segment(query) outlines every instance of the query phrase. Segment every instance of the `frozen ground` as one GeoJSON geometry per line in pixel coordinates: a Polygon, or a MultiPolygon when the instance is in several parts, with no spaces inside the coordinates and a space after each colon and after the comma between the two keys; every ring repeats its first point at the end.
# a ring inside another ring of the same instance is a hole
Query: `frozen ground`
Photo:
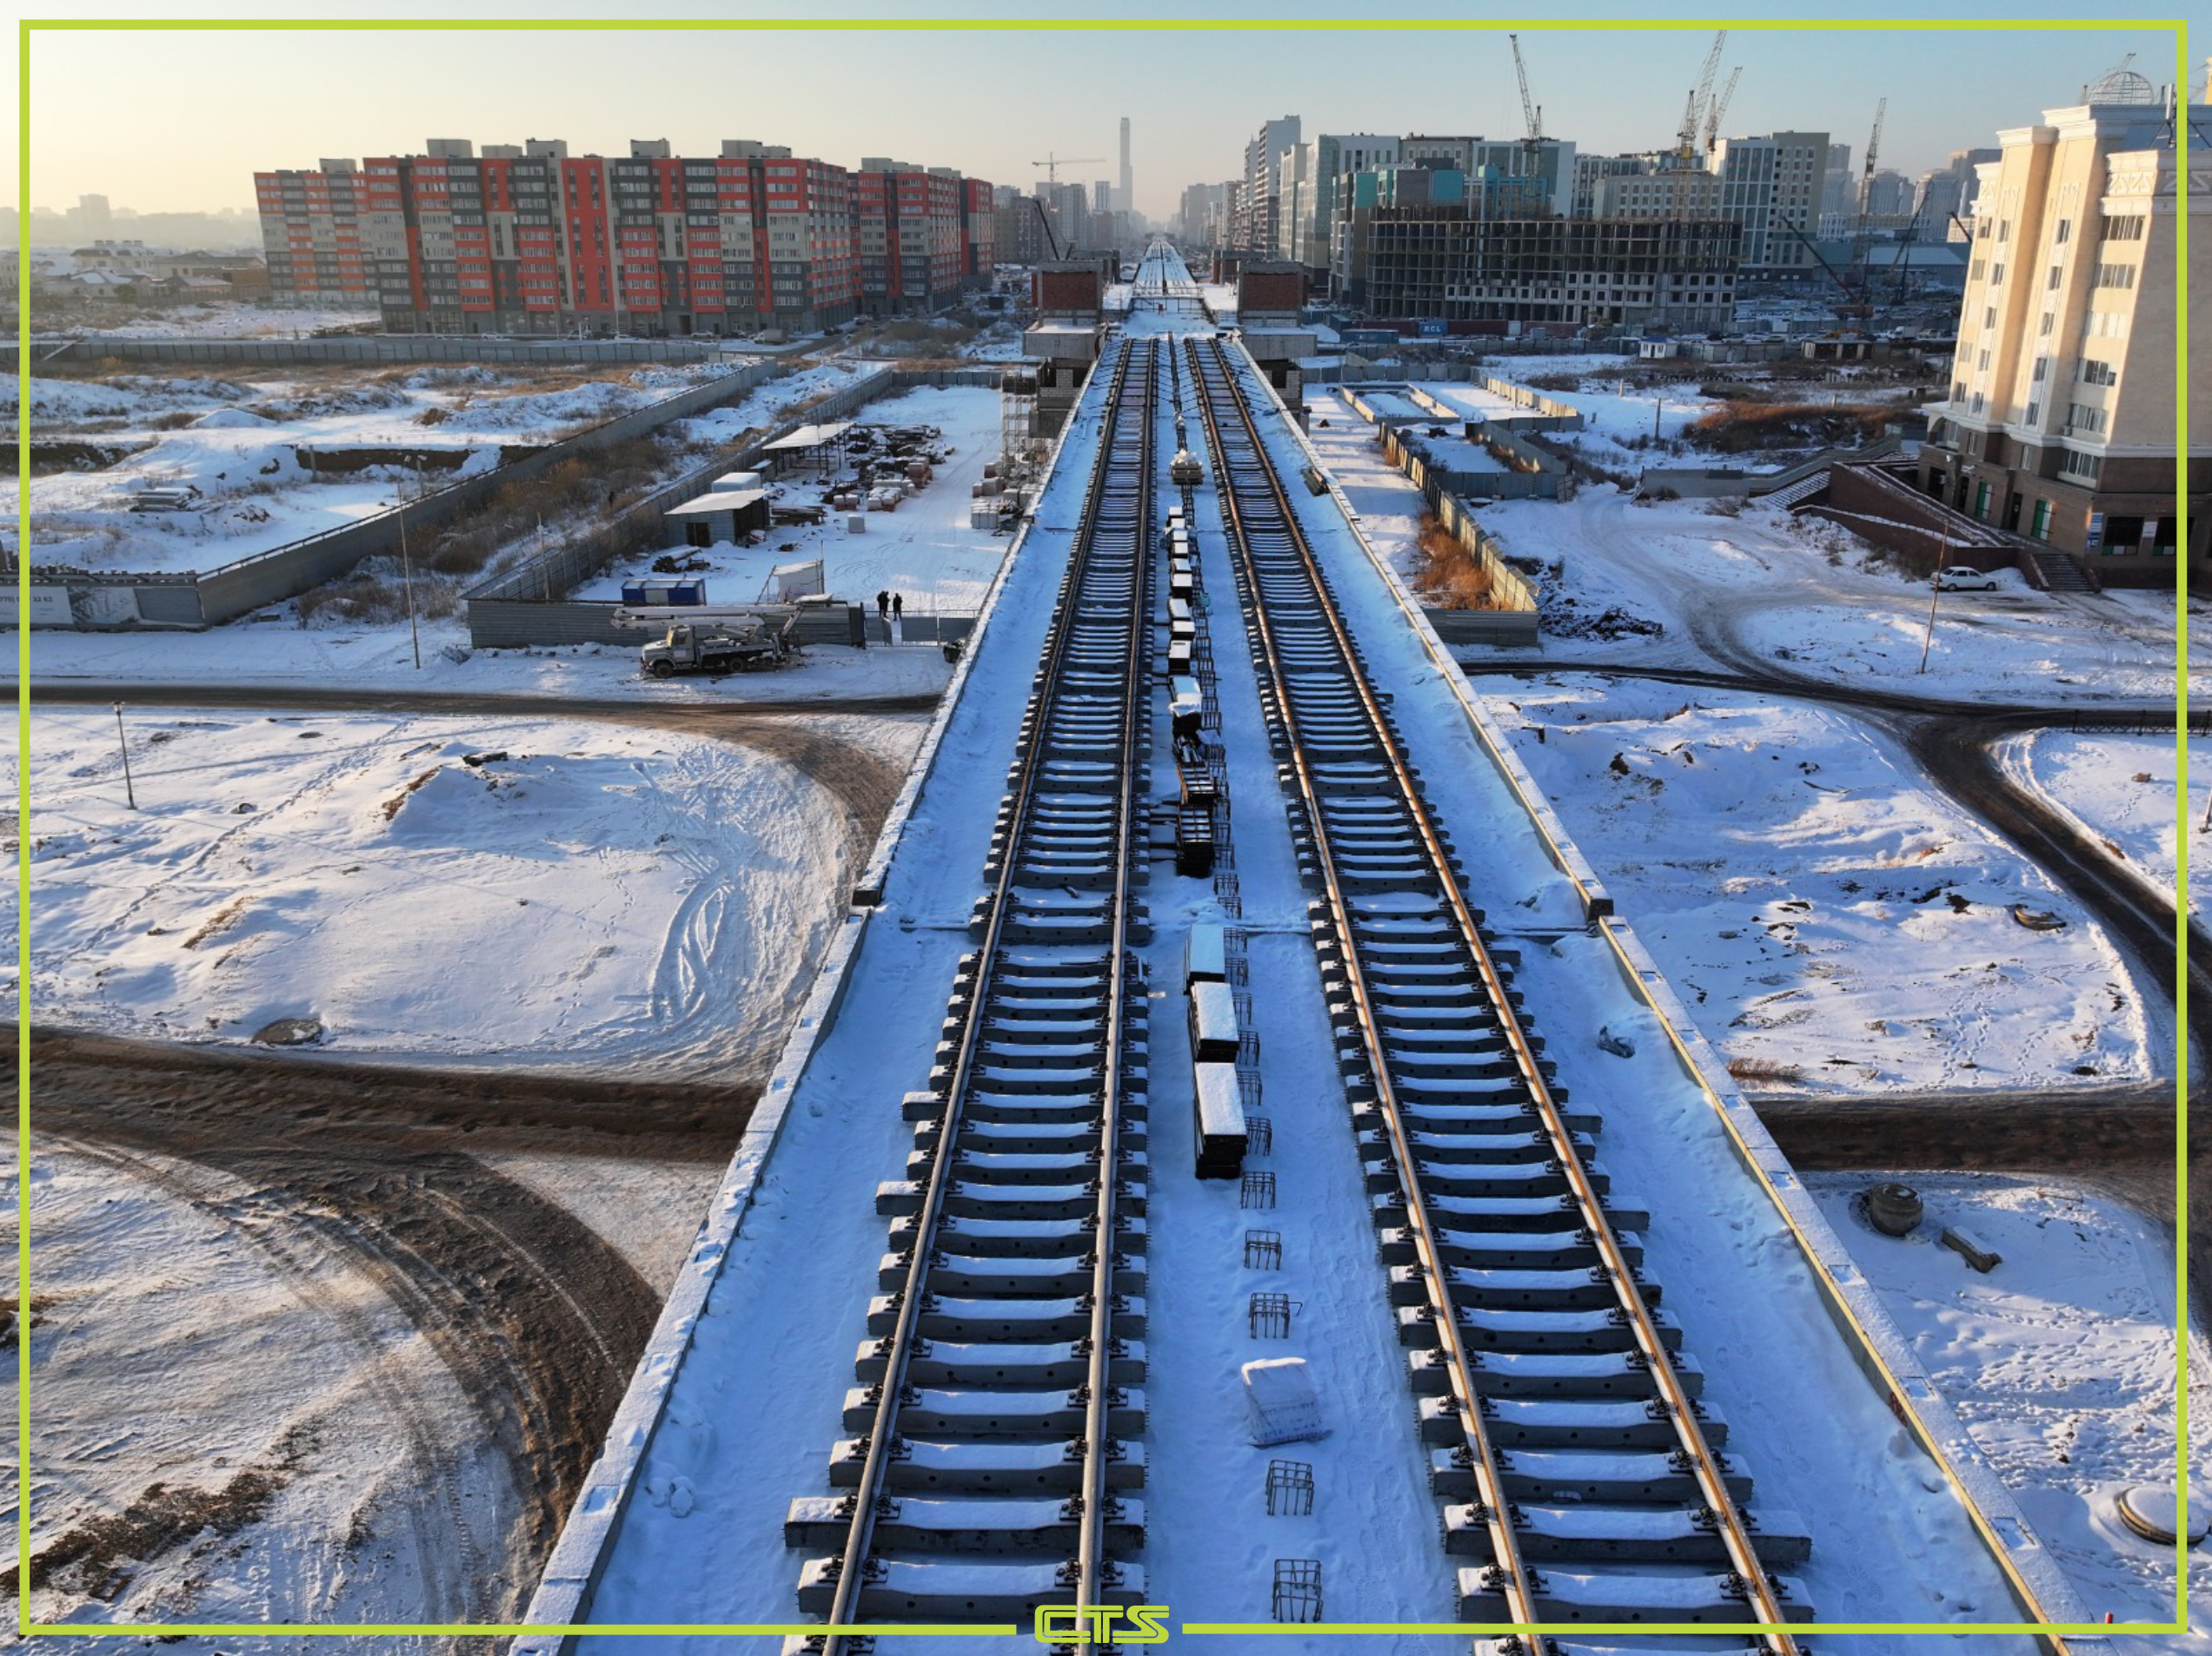
{"type": "MultiPolygon", "coordinates": [[[[27,1193],[32,1253],[33,1556],[50,1560],[25,1608],[41,1619],[189,1622],[407,1623],[446,1620],[528,1589],[506,1574],[507,1526],[521,1504],[502,1457],[448,1447],[480,1441],[476,1406],[390,1299],[334,1267],[302,1227],[269,1224],[257,1214],[254,1182],[93,1148],[42,1147],[27,1193]]],[[[337,1641],[340,1650],[423,1650],[422,1642],[337,1641]]],[[[4,1194],[14,1207],[16,1161],[10,1140],[4,1194]]],[[[38,1640],[37,1648],[90,1648],[71,1641],[38,1640]]],[[[12,1489],[5,1553],[15,1554],[12,1489]]],[[[12,1351],[3,1389],[16,1390],[12,1351]]]]}
{"type": "Polygon", "coordinates": [[[329,309],[270,309],[245,304],[206,303],[163,309],[129,320],[96,327],[73,328],[69,331],[142,338],[289,338],[323,329],[379,325],[382,317],[377,311],[329,309]]]}
{"type": "MultiPolygon", "coordinates": [[[[902,593],[908,616],[975,613],[1004,559],[1010,537],[970,528],[971,489],[1000,458],[1000,404],[997,392],[973,388],[919,388],[895,397],[870,403],[861,416],[867,423],[937,426],[953,454],[931,482],[893,512],[862,513],[866,529],[857,535],[847,531],[845,514],[830,513],[821,526],[773,529],[767,543],[758,548],[670,546],[668,552],[703,561],[711,600],[747,603],[761,597],[771,570],[779,564],[820,558],[830,594],[871,608],[880,589],[902,593]]],[[[619,600],[623,581],[648,575],[654,553],[618,562],[571,595],[587,600],[619,600]]],[[[816,504],[824,490],[812,482],[793,478],[781,484],[785,503],[816,504]]]]}
{"type": "MultiPolygon", "coordinates": [[[[2116,590],[2096,597],[2033,593],[2015,572],[2000,572],[1997,590],[1941,594],[1925,674],[1918,670],[1929,633],[1929,585],[1905,576],[1842,527],[1762,505],[1722,510],[1700,501],[1635,502],[1607,485],[1586,485],[1570,501],[1502,501],[1481,509],[1477,519],[1510,559],[1533,569],[1543,596],[1541,655],[1653,666],[1766,671],[1880,689],[1921,688],[1932,697],[2047,704],[2101,700],[2170,702],[2175,667],[2175,609],[2170,592],[2116,590]]],[[[1426,507],[1419,491],[1374,446],[1375,429],[1331,396],[1314,396],[1311,437],[1380,551],[1405,575],[1418,567],[1413,534],[1426,507]]],[[[2212,661],[2212,615],[2193,612],[2189,619],[2199,660],[2212,661]]],[[[1469,646],[1459,657],[1475,668],[1498,661],[1497,650],[1469,646]]],[[[2192,673],[2192,690],[2212,695],[2212,669],[2192,673]]]]}
{"type": "Polygon", "coordinates": [[[2188,744],[2192,785],[2186,802],[2178,795],[2179,761],[2172,736],[2066,733],[2054,730],[2014,739],[1999,751],[2004,767],[2069,816],[2092,838],[2100,841],[2137,877],[2170,900],[2179,879],[2176,848],[2181,824],[2186,822],[2189,839],[2190,904],[2195,910],[2212,887],[2212,845],[2206,842],[2204,798],[2212,788],[2212,742],[2195,739],[2188,744]]]}
{"type": "MultiPolygon", "coordinates": [[[[672,395],[727,369],[721,364],[650,364],[600,377],[461,365],[309,373],[260,381],[123,376],[109,381],[34,380],[27,416],[40,439],[81,433],[149,444],[101,471],[60,471],[30,480],[30,562],[136,571],[205,570],[388,510],[406,494],[496,467],[502,443],[544,444],[672,395]],[[387,448],[463,452],[459,470],[417,473],[400,462],[349,472],[320,471],[296,451],[387,448]],[[135,493],[153,487],[196,489],[191,511],[130,511],[135,493]]],[[[679,423],[678,435],[700,442],[734,442],[747,428],[767,425],[793,403],[847,382],[857,369],[832,363],[767,382],[729,407],[679,423]]],[[[1,544],[13,548],[17,485],[11,478],[0,490],[1,544]]],[[[0,408],[17,412],[14,382],[0,392],[0,408]]]]}
{"type": "Polygon", "coordinates": [[[1580,410],[1586,422],[1584,431],[1558,434],[1598,466],[1634,469],[1645,466],[1728,466],[1756,471],[1775,468],[1773,456],[1701,447],[1690,437],[1685,429],[1726,401],[1704,395],[1700,387],[1717,380],[1768,383],[1777,399],[1813,406],[1906,401],[1905,388],[1876,383],[1848,366],[1831,369],[1820,379],[1776,381],[1759,365],[1680,363],[1668,378],[1644,378],[1644,365],[1612,354],[1590,354],[1538,358],[1491,358],[1484,364],[1491,374],[1522,383],[1572,374],[1580,382],[1569,389],[1544,389],[1541,394],[1580,410]]]}
{"type": "MultiPolygon", "coordinates": [[[[1922,1195],[1928,1216],[1912,1237],[1894,1240],[1874,1231],[1863,1216],[1862,1193],[1882,1174],[1813,1175],[1806,1182],[1915,1351],[2076,1585],[2091,1619],[2162,1622],[2174,1615],[2172,1553],[2129,1533],[2109,1508],[2112,1497],[2131,1486],[2173,1486],[2175,1410],[2174,1261],[2171,1240],[2135,1211],[2058,1180],[1989,1175],[1903,1175],[1922,1195]],[[2003,1261],[1984,1276],[1936,1241],[1942,1225],[1964,1225],[2003,1261]]],[[[2200,1567],[2189,1606],[2197,1630],[2180,1638],[2135,1636],[2094,1646],[2122,1656],[2212,1650],[2212,1587],[2200,1567]]],[[[2212,1463],[2212,1425],[2201,1409],[2192,1412],[2189,1460],[2195,1467],[2212,1463]]],[[[2195,1393],[2206,1384],[2208,1353],[2202,1334],[2191,1329],[2189,1355],[2195,1393]]]]}
{"type": "MultiPolygon", "coordinates": [[[[816,776],[747,748],[676,734],[527,717],[200,713],[166,708],[127,715],[137,810],[128,809],[111,713],[42,710],[32,725],[31,960],[23,987],[33,1019],[132,1035],[192,1041],[245,1042],[276,1019],[319,1019],[327,1051],[399,1058],[623,1067],[678,1057],[691,1064],[763,1066],[787,1001],[838,910],[842,870],[864,851],[836,774],[816,776]],[[495,749],[508,757],[471,768],[462,756],[495,749]]],[[[920,730],[913,721],[820,719],[807,729],[853,749],[847,769],[903,766],[920,730]]]]}
{"type": "Polygon", "coordinates": [[[2063,1086],[2075,1077],[2136,1080],[2159,1073],[2172,1044],[2159,1000],[2145,995],[2096,924],[2038,868],[1922,782],[1911,761],[1885,734],[1840,713],[1747,695],[1564,675],[1525,682],[1476,681],[1514,737],[1516,750],[1739,1078],[1770,1086],[1857,1092],[2063,1086]],[[2033,931],[2014,918],[2015,907],[2029,916],[2057,915],[2063,928],[2033,931]]]}
{"type": "MultiPolygon", "coordinates": [[[[1757,504],[1732,515],[1690,500],[1640,505],[1605,486],[1585,487],[1571,502],[1505,501],[1482,510],[1478,520],[1510,557],[1536,565],[1544,596],[1543,653],[1578,656],[1598,650],[1614,663],[1780,670],[1809,679],[1951,698],[2046,705],[2102,701],[2171,702],[2175,662],[2174,595],[2160,591],[2114,591],[2100,596],[2034,593],[2008,573],[1996,591],[1940,594],[1926,673],[1918,671],[1930,610],[1929,584],[1905,577],[1840,527],[1757,504]]],[[[2204,614],[2189,616],[2200,660],[2212,661],[2212,628],[2204,614]]],[[[2212,669],[2191,672],[2192,692],[2212,695],[2212,669]]],[[[1496,652],[1470,648],[1463,657],[1472,665],[1496,659],[1496,652]]]]}

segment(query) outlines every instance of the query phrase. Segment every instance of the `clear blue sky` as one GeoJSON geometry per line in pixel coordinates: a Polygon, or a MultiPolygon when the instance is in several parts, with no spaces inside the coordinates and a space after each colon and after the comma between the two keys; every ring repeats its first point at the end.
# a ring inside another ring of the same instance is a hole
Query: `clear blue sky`
{"type": "MultiPolygon", "coordinates": [[[[1211,32],[788,30],[768,33],[178,33],[148,30],[36,35],[31,47],[32,202],[60,206],[91,191],[143,210],[249,207],[256,167],[312,165],[321,156],[412,151],[431,135],[497,143],[564,136],[577,152],[620,153],[630,137],[668,137],[681,153],[710,152],[722,136],[754,137],[847,163],[880,153],[1026,185],[1046,151],[1089,157],[1063,176],[1113,177],[1119,116],[1132,116],[1139,206],[1164,216],[1184,185],[1237,172],[1244,139],[1263,117],[1298,113],[1308,130],[1520,133],[1520,104],[1501,20],[1494,31],[1211,32]]],[[[1631,29],[1626,20],[1568,33],[1538,20],[1518,26],[1545,131],[1605,152],[1667,143],[1717,24],[1731,27],[1723,69],[1744,66],[1725,130],[1827,130],[1861,159],[1878,98],[1889,98],[1881,163],[1913,174],[2079,96],[2081,85],[2134,51],[2136,67],[2161,85],[2175,79],[2174,34],[2159,21],[2069,34],[2036,26],[2056,8],[1985,7],[1996,27],[1946,30],[1937,22],[1890,23],[1862,33],[1760,31],[1750,6],[1703,8],[1701,25],[1678,33],[1631,29]]],[[[592,17],[602,8],[552,3],[469,8],[475,17],[592,17]]],[[[661,6],[662,17],[760,16],[798,9],[661,6]]],[[[913,17],[915,8],[860,0],[835,7],[843,17],[913,17]]],[[[977,0],[945,15],[1034,19],[1035,9],[977,0]]],[[[1280,8],[1273,19],[1325,18],[1345,8],[1319,4],[1280,8]]],[[[1137,0],[1119,15],[1176,17],[1174,7],[1137,0]]],[[[1465,17],[1464,10],[1397,8],[1400,17],[1465,17]]],[[[282,14],[266,5],[221,9],[242,20],[282,14]]],[[[2195,50],[2212,50],[2210,28],[2190,30],[2195,50]]],[[[128,16],[91,4],[73,15],[128,16]]]]}

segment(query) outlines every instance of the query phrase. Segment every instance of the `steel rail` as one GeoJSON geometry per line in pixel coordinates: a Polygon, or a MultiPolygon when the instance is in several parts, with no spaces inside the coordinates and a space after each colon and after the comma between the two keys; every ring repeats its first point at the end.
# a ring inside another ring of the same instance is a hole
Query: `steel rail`
{"type": "MultiPolygon", "coordinates": [[[[1286,528],[1289,543],[1304,566],[1378,744],[1385,753],[1538,1114],[1553,1157],[1570,1182],[1581,1220],[1604,1262],[1602,1267],[1661,1397],[1676,1434],[1758,1622],[1769,1629],[1758,1636],[1773,1656],[1799,1656],[1800,1650],[1714,1454],[1697,1426],[1693,1402],[1668,1355],[1629,1263],[1465,898],[1429,811],[1355,655],[1347,632],[1264,442],[1228,353],[1218,340],[1210,343],[1217,376],[1241,421],[1259,471],[1286,528]]],[[[1345,964],[1407,1200],[1408,1217],[1470,1440],[1478,1460],[1478,1486],[1518,1620],[1538,1622],[1526,1566],[1511,1532],[1511,1520],[1451,1306],[1446,1277],[1425,1213],[1409,1138],[1398,1113],[1329,846],[1328,829],[1296,731],[1296,717],[1264,604],[1251,607],[1275,687],[1279,714],[1292,736],[1292,761],[1307,808],[1332,910],[1345,942],[1345,964]]],[[[1221,495],[1255,596],[1259,584],[1234,489],[1221,495]]],[[[1230,476],[1213,398],[1201,400],[1221,476],[1230,476]]],[[[1187,342],[1195,369],[1203,362],[1197,341],[1187,342]]]]}
{"type": "MultiPolygon", "coordinates": [[[[887,1466],[933,1251],[955,1160],[955,1139],[989,1000],[980,982],[966,1010],[923,1201],[916,1217],[916,1239],[899,1300],[888,1355],[833,1595],[821,1656],[852,1656],[852,1641],[867,1636],[834,1630],[855,1626],[887,1466]]],[[[1112,1315],[1110,1282],[1113,1236],[1108,1228],[1098,1238],[1083,1484],[1086,1503],[1079,1518],[1080,1593],[1093,1592],[1097,1562],[1102,1555],[1105,1376],[1112,1315]]],[[[1115,366],[1097,462],[1092,473],[1067,589],[1072,601],[1088,568],[1096,518],[1115,466],[1116,446],[1136,345],[1126,345],[1115,366]]],[[[1107,1132],[1118,1127],[1119,1063],[1128,869],[1126,856],[1118,869],[1108,1043],[1107,1132]]],[[[1140,605],[1133,605],[1128,687],[1125,705],[1122,833],[1125,851],[1128,818],[1134,807],[1133,764],[1136,656],[1150,623],[1140,605]]],[[[994,886],[979,955],[986,971],[997,954],[1020,862],[1010,847],[994,886]]],[[[1046,698],[1056,694],[1073,645],[1079,615],[1073,602],[1057,615],[1046,648],[1046,698]]],[[[1042,722],[1024,743],[1016,793],[1019,816],[1028,816],[1048,742],[1042,722]]],[[[1152,451],[1152,351],[1147,345],[1140,409],[1143,478],[1139,502],[1148,501],[1152,451]]],[[[1110,1225],[1113,1209],[1114,1165],[1109,1158],[1101,1163],[1099,1215],[1110,1225]]],[[[1139,506],[1137,549],[1140,586],[1147,511],[1139,506]]]]}

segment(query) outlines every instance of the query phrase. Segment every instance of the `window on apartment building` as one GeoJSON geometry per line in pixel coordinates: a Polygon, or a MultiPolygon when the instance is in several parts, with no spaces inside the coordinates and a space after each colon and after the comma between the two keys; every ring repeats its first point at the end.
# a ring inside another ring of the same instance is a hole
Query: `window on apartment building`
{"type": "Polygon", "coordinates": [[[2072,225],[2070,219],[2062,219],[2057,222],[2054,234],[2054,245],[2063,245],[2069,241],[2072,225]]]}
{"type": "Polygon", "coordinates": [[[2009,240],[2009,221],[2000,221],[1997,225],[1996,238],[2000,243],[2009,240]]]}
{"type": "Polygon", "coordinates": [[[1951,387],[1950,402],[1960,402],[1965,401],[1966,389],[1964,382],[1955,382],[1951,387]]]}
{"type": "Polygon", "coordinates": [[[2077,369],[2077,378],[2084,383],[2101,385],[2116,384],[2118,376],[2116,370],[2110,363],[2090,358],[2083,358],[2077,369]]]}
{"type": "Polygon", "coordinates": [[[2031,538],[2048,541],[2052,514],[2051,502],[2047,499],[2037,499],[2031,514],[2029,531],[2031,538]]]}
{"type": "Polygon", "coordinates": [[[2047,377],[2050,359],[2047,356],[2038,356],[2035,361],[2031,372],[2031,380],[2040,382],[2047,377]]]}
{"type": "Polygon", "coordinates": [[[1972,515],[1978,521],[1987,521],[1992,494],[1992,485],[1985,481],[1976,485],[1972,515]]]}
{"type": "Polygon", "coordinates": [[[2100,239],[2103,241],[2136,241],[2142,239],[2148,221],[2144,215],[2111,216],[2104,220],[2100,229],[2100,239]]]}
{"type": "Polygon", "coordinates": [[[1992,286],[2001,284],[2004,278],[2006,267],[2002,262],[1993,265],[1989,280],[1992,286]]]}
{"type": "Polygon", "coordinates": [[[2069,429],[2093,434],[2102,433],[2105,429],[2108,411],[2097,406],[2069,403],[2067,424],[2069,429]]]}
{"type": "Polygon", "coordinates": [[[1983,326],[1985,329],[1996,328],[1998,313],[1994,307],[1985,308],[1983,326]]]}
{"type": "Polygon", "coordinates": [[[2096,285],[2101,289],[2131,289],[2135,286],[2136,269],[2134,265],[2099,263],[2096,272],[2096,285]]]}
{"type": "Polygon", "coordinates": [[[1987,268],[1987,260],[1976,258],[1972,263],[1970,273],[1970,281],[1977,283],[1983,280],[1987,268]]]}
{"type": "Polygon", "coordinates": [[[1977,371],[1987,371],[1990,365],[1991,353],[1989,349],[1985,349],[1979,352],[1977,358],[1977,371]]]}
{"type": "Polygon", "coordinates": [[[2047,291],[2055,291],[2060,288],[2063,278],[2063,268],[2062,264],[2055,263],[2049,267],[2047,280],[2047,291]]]}
{"type": "Polygon", "coordinates": [[[2056,316],[2054,312],[2045,311],[2039,319],[2038,337],[2048,336],[2054,329],[2056,316]]]}
{"type": "Polygon", "coordinates": [[[2041,419],[2041,407],[2039,402],[2032,402],[2027,405],[2023,423],[2034,427],[2041,419]]]}
{"type": "Polygon", "coordinates": [[[2065,452],[2060,469],[2061,475],[2080,478],[2093,483],[2097,481],[2101,474],[2102,456],[2083,453],[2069,449],[2065,452]]]}

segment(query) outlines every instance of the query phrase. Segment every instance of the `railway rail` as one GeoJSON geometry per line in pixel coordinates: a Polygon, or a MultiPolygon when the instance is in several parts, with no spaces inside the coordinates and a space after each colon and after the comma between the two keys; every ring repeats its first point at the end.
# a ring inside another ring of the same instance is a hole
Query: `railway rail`
{"type": "MultiPolygon", "coordinates": [[[[1801,1648],[1789,1625],[1812,1616],[1801,1586],[1776,1571],[1810,1555],[1804,1528],[1787,1514],[1754,1513],[1750,1476],[1725,1455],[1728,1430],[1642,1261],[1648,1215],[1612,1207],[1595,1145],[1603,1124],[1594,1109],[1571,1103],[1511,981],[1516,956],[1494,941],[1341,615],[1262,436],[1262,422],[1279,417],[1241,356],[1216,338],[1179,341],[1194,409],[1206,436],[1267,724],[1286,803],[1378,1232],[1449,1553],[1460,1558],[1458,1613],[1471,1623],[1753,1623],[1759,1649],[1790,1656],[1801,1648]]],[[[1546,1651],[1589,1652],[1596,1646],[1553,1642],[1546,1651]]]]}
{"type": "Polygon", "coordinates": [[[1143,775],[1148,758],[1156,388],[1166,352],[1154,341],[1120,341],[1097,371],[1113,374],[1099,451],[1074,549],[1024,721],[972,927],[979,946],[960,966],[928,1087],[905,1096],[916,1138],[906,1179],[880,1187],[876,1205],[891,1229],[843,1417],[848,1436],[832,1450],[828,1495],[794,1500],[786,1522],[787,1544],[819,1552],[801,1568],[800,1608],[828,1625],[786,1648],[834,1656],[866,1646],[858,1623],[1024,1621],[1042,1604],[1133,1604],[1143,1601],[1146,1135],[1146,1003],[1134,949],[1146,942],[1143,775]]]}

